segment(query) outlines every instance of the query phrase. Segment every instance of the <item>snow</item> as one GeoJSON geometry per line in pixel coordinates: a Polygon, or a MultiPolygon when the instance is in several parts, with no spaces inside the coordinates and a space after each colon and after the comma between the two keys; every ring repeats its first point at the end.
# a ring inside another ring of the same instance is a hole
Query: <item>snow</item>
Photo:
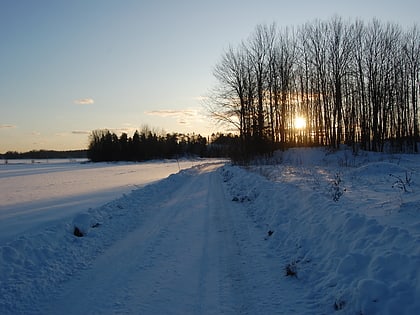
{"type": "Polygon", "coordinates": [[[390,155],[364,152],[354,155],[348,150],[332,152],[317,148],[279,151],[273,159],[243,168],[219,161],[184,161],[180,172],[176,162],[118,164],[12,165],[0,166],[0,229],[0,314],[7,314],[113,314],[117,313],[174,314],[420,314],[420,199],[418,195],[420,179],[420,155],[390,155]],[[74,236],[75,226],[83,232],[83,237],[74,236]],[[18,231],[8,227],[13,222],[18,231]]]}
{"type": "Polygon", "coordinates": [[[62,219],[87,209],[99,206],[120,196],[125,193],[166,177],[171,174],[194,165],[195,161],[182,160],[178,162],[172,159],[158,164],[154,162],[140,163],[83,163],[79,161],[62,159],[64,160],[35,160],[35,164],[30,160],[9,160],[7,164],[0,164],[0,241],[13,238],[26,231],[38,229],[46,222],[62,219]]]}

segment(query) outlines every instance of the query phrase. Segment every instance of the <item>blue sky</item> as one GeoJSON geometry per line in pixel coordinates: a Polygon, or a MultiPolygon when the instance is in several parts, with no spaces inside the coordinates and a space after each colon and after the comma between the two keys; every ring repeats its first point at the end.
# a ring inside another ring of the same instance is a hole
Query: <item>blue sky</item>
{"type": "Polygon", "coordinates": [[[82,0],[0,0],[0,153],[12,150],[22,151],[44,149],[64,150],[87,148],[89,131],[105,128],[130,134],[145,125],[168,132],[194,132],[207,135],[220,130],[205,114],[201,101],[215,83],[212,72],[223,52],[229,45],[235,45],[250,35],[257,24],[276,22],[279,27],[298,26],[316,19],[328,19],[334,15],[349,19],[359,18],[368,21],[375,17],[409,27],[419,22],[420,2],[416,0],[383,1],[286,1],[278,0],[242,1],[238,0],[174,1],[82,0]]]}

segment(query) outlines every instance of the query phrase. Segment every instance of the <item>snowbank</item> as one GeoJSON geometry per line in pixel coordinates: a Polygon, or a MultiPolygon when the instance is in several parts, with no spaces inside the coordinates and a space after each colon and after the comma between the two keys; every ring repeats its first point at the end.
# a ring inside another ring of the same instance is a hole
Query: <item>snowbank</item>
{"type": "Polygon", "coordinates": [[[43,224],[41,229],[37,231],[18,236],[15,240],[0,245],[0,314],[39,314],[43,312],[39,302],[47,300],[57,294],[56,290],[61,283],[70,279],[82,269],[88,268],[97,256],[107,248],[139,225],[147,214],[143,209],[143,205],[152,203],[160,198],[162,194],[169,194],[173,187],[181,183],[189,171],[185,170],[176,175],[172,175],[159,182],[134,191],[102,206],[78,213],[61,221],[48,224],[43,224]],[[78,237],[73,234],[76,226],[84,233],[83,237],[78,237]]]}
{"type": "Polygon", "coordinates": [[[273,233],[267,239],[279,262],[279,268],[293,267],[296,274],[296,281],[302,288],[302,293],[308,301],[317,304],[324,313],[342,312],[346,314],[420,314],[420,243],[419,226],[420,220],[419,197],[415,192],[419,191],[419,156],[386,157],[382,155],[365,153],[362,157],[353,157],[352,164],[356,167],[345,167],[343,163],[345,152],[330,153],[320,149],[295,149],[286,152],[281,158],[283,163],[279,165],[262,165],[250,168],[252,172],[236,167],[226,166],[222,172],[233,200],[241,202],[248,213],[261,228],[273,233]],[[405,172],[411,172],[408,192],[395,185],[395,178],[401,178],[405,183],[405,172]],[[391,203],[390,197],[401,201],[391,203]]]}

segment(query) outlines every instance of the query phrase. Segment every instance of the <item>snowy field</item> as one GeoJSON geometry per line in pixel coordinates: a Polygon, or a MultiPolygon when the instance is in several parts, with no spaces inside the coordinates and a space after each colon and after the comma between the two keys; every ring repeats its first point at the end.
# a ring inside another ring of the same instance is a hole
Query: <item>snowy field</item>
{"type": "Polygon", "coordinates": [[[329,152],[322,149],[294,149],[274,155],[274,160],[245,168],[230,165],[221,161],[168,162],[112,164],[59,163],[20,165],[0,165],[0,314],[316,314],[420,314],[420,155],[390,155],[361,152],[355,157],[350,151],[329,152]],[[84,236],[74,236],[75,226],[84,236]]]}
{"type": "Polygon", "coordinates": [[[40,225],[54,220],[58,220],[86,210],[92,207],[97,207],[135,189],[164,178],[183,169],[192,167],[196,162],[182,160],[178,162],[174,160],[162,162],[132,163],[85,163],[75,160],[59,159],[55,160],[12,160],[0,164],[0,241],[4,241],[21,233],[29,230],[40,229],[40,225]]]}

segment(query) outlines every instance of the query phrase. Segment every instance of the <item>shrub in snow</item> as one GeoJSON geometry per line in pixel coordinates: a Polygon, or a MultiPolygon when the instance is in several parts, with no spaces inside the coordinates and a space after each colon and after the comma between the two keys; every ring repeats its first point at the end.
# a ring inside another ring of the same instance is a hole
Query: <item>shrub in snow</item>
{"type": "Polygon", "coordinates": [[[264,240],[267,240],[273,235],[274,231],[273,230],[269,230],[266,237],[265,236],[264,240]]]}
{"type": "Polygon", "coordinates": [[[407,186],[410,186],[411,184],[411,173],[405,172],[405,180],[404,180],[399,176],[397,176],[392,174],[388,175],[390,176],[396,179],[396,180],[392,186],[394,188],[396,187],[404,191],[404,192],[408,192],[407,186]]]}
{"type": "Polygon", "coordinates": [[[332,181],[331,188],[332,197],[335,202],[337,202],[343,194],[345,190],[343,190],[343,189],[340,185],[342,181],[339,173],[336,173],[335,176],[334,180],[332,181]]]}
{"type": "Polygon", "coordinates": [[[344,300],[337,300],[336,302],[335,300],[334,307],[334,308],[336,311],[341,310],[343,309],[346,303],[344,300]]]}
{"type": "Polygon", "coordinates": [[[285,268],[286,276],[296,277],[297,279],[297,269],[296,262],[294,261],[291,263],[287,264],[285,268]]]}
{"type": "Polygon", "coordinates": [[[84,235],[76,225],[74,228],[73,234],[77,237],[83,237],[84,235]]]}
{"type": "Polygon", "coordinates": [[[92,219],[90,215],[87,213],[79,213],[73,220],[73,234],[78,237],[82,237],[86,235],[91,227],[96,223],[92,223],[92,219]]]}
{"type": "Polygon", "coordinates": [[[251,200],[248,196],[244,195],[246,196],[236,196],[232,198],[232,201],[237,202],[243,203],[244,202],[250,202],[251,200]]]}
{"type": "Polygon", "coordinates": [[[226,182],[230,181],[233,177],[233,173],[231,171],[227,170],[224,168],[222,169],[223,173],[222,172],[223,176],[223,181],[226,182]]]}

